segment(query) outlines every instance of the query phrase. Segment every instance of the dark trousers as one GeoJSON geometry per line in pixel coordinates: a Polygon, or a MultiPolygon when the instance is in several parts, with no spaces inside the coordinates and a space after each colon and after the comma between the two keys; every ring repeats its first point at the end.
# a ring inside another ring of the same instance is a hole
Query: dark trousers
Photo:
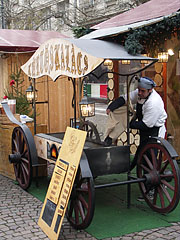
{"type": "Polygon", "coordinates": [[[138,158],[138,156],[141,150],[142,146],[143,146],[147,143],[149,142],[149,138],[152,137],[158,137],[159,131],[159,127],[152,127],[154,128],[149,128],[149,130],[147,131],[140,131],[140,144],[137,149],[136,153],[132,162],[130,166],[130,170],[131,170],[136,166],[138,158]]]}

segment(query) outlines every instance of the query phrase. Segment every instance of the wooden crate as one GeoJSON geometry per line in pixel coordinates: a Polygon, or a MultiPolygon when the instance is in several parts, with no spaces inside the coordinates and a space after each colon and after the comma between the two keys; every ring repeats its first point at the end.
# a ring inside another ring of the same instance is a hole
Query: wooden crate
{"type": "Polygon", "coordinates": [[[11,150],[12,132],[14,128],[17,125],[10,124],[12,125],[5,125],[1,123],[0,124],[0,174],[1,174],[15,180],[14,170],[13,165],[9,163],[9,159],[8,158],[9,154],[11,154],[11,150]]]}
{"type": "MultiPolygon", "coordinates": [[[[15,178],[13,164],[10,164],[8,158],[10,153],[11,154],[12,153],[11,148],[12,142],[11,144],[12,138],[12,133],[14,128],[18,126],[17,125],[10,123],[12,124],[4,124],[5,118],[1,118],[2,122],[0,120],[0,174],[1,174],[15,180],[15,178]]],[[[46,165],[39,167],[38,172],[38,176],[47,176],[47,163],[46,165]]],[[[47,133],[47,126],[45,125],[37,125],[37,132],[47,133]]],[[[29,123],[27,124],[33,135],[33,133],[34,129],[33,124],[34,123],[29,123]]],[[[33,168],[33,176],[35,176],[35,171],[33,168]]],[[[42,160],[40,160],[40,163],[42,163],[42,160]]]]}

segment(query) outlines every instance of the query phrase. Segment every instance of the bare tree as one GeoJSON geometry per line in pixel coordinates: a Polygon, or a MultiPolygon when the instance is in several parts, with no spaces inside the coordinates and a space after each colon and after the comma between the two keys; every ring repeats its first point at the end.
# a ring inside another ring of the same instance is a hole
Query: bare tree
{"type": "Polygon", "coordinates": [[[85,15],[82,10],[77,7],[71,6],[72,4],[67,1],[60,1],[56,0],[52,1],[47,1],[43,5],[40,1],[34,0],[18,1],[16,0],[1,0],[0,6],[1,10],[2,28],[6,28],[27,29],[37,30],[43,28],[51,30],[50,20],[54,19],[58,19],[59,25],[66,25],[70,27],[73,27],[77,20],[77,17],[73,17],[76,16],[85,15]],[[62,8],[58,8],[58,3],[63,3],[62,8]]]}
{"type": "Polygon", "coordinates": [[[69,0],[46,0],[42,1],[38,0],[1,0],[0,4],[1,14],[1,18],[2,28],[7,28],[33,30],[60,30],[66,26],[66,27],[70,29],[73,27],[79,26],[88,27],[101,21],[103,21],[111,17],[116,14],[116,15],[133,7],[140,5],[140,4],[149,1],[147,0],[114,0],[114,7],[110,9],[108,6],[108,1],[100,0],[92,1],[88,0],[84,1],[81,1],[81,4],[77,5],[77,1],[69,0]]]}

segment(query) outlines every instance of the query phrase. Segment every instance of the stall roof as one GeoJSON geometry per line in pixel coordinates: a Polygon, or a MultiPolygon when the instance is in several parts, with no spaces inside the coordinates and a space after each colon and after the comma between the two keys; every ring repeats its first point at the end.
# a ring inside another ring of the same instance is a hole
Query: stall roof
{"type": "Polygon", "coordinates": [[[43,31],[23,30],[4,29],[0,29],[0,51],[11,52],[23,52],[36,50],[41,44],[50,39],[59,37],[60,38],[66,38],[68,37],[58,32],[52,31],[43,31]]]}
{"type": "Polygon", "coordinates": [[[96,30],[88,34],[81,37],[81,39],[100,39],[106,37],[113,36],[124,33],[129,31],[129,29],[133,29],[145,26],[150,25],[152,24],[160,21],[163,20],[163,17],[161,17],[159,18],[153,19],[145,21],[135,23],[122,26],[116,27],[107,28],[101,29],[96,30]]]}
{"type": "MultiPolygon", "coordinates": [[[[32,56],[21,68],[29,77],[34,78],[38,78],[42,76],[47,75],[55,81],[59,76],[69,76],[67,77],[77,78],[85,76],[91,72],[99,66],[103,61],[107,59],[118,60],[145,60],[150,61],[145,67],[152,64],[158,60],[154,58],[146,57],[139,55],[132,55],[128,54],[124,47],[120,45],[115,43],[102,40],[82,39],[72,39],[54,38],[56,39],[51,39],[41,45],[32,56]],[[59,45],[62,47],[57,47],[59,45]],[[46,55],[46,57],[43,56],[46,55]]],[[[132,71],[129,75],[133,74],[133,71],[137,71],[132,69],[132,71]]]]}
{"type": "Polygon", "coordinates": [[[152,19],[158,18],[160,17],[169,15],[176,12],[180,10],[180,0],[151,0],[132,9],[116,16],[108,20],[96,25],[91,28],[94,29],[100,29],[104,28],[117,27],[125,25],[152,19]]]}
{"type": "Polygon", "coordinates": [[[92,56],[99,58],[117,60],[148,60],[153,61],[156,59],[148,57],[146,57],[142,56],[144,55],[131,55],[126,51],[124,47],[116,43],[103,40],[83,39],[67,39],[68,41],[72,43],[83,51],[92,56]]]}
{"type": "Polygon", "coordinates": [[[84,39],[93,39],[107,37],[117,35],[130,30],[131,29],[133,29],[153,24],[157,22],[162,21],[164,17],[170,17],[180,13],[180,0],[152,0],[148,2],[143,4],[139,6],[124,13],[118,15],[110,19],[92,27],[92,29],[98,29],[82,37],[84,39]]]}

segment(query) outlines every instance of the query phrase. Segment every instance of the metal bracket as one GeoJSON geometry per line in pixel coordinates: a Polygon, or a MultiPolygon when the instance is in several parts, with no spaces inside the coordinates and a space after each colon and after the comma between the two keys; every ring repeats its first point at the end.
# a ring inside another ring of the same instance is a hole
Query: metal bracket
{"type": "Polygon", "coordinates": [[[80,161],[80,166],[82,177],[83,178],[87,178],[85,177],[89,178],[93,176],[92,175],[89,165],[87,158],[87,157],[84,151],[83,150],[82,155],[80,161]]]}

